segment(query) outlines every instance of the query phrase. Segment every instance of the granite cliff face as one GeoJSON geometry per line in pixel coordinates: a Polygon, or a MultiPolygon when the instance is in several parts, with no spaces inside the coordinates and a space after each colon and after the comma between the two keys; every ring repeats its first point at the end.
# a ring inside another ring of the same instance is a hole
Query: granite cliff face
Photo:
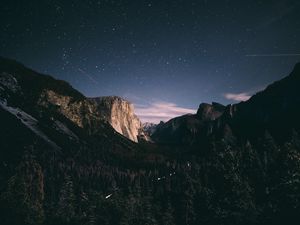
{"type": "Polygon", "coordinates": [[[134,109],[133,105],[129,102],[119,97],[115,96],[106,96],[108,97],[89,98],[89,102],[96,106],[96,110],[105,121],[108,121],[111,126],[118,132],[124,136],[136,142],[138,141],[138,135],[141,133],[142,127],[141,121],[139,119],[134,113],[134,109]]]}
{"type": "Polygon", "coordinates": [[[73,122],[78,126],[82,128],[88,128],[89,133],[93,133],[96,128],[92,126],[92,123],[97,121],[101,118],[99,114],[96,110],[96,107],[88,101],[88,99],[75,100],[73,96],[69,96],[60,94],[52,90],[44,89],[41,94],[37,102],[39,106],[57,111],[73,122]]]}
{"type": "Polygon", "coordinates": [[[68,96],[60,95],[51,90],[45,90],[42,94],[38,102],[39,105],[46,107],[50,107],[55,106],[57,110],[80,127],[87,129],[91,134],[97,132],[97,127],[102,123],[109,123],[116,131],[134,142],[138,142],[138,135],[141,133],[142,127],[140,120],[134,113],[134,108],[131,103],[117,96],[112,96],[92,98],[86,98],[76,102],[72,97],[68,96]]]}
{"type": "Polygon", "coordinates": [[[218,103],[214,102],[211,103],[213,104],[204,103],[200,104],[200,105],[197,112],[198,117],[203,120],[214,120],[221,116],[223,113],[226,107],[218,103]]]}

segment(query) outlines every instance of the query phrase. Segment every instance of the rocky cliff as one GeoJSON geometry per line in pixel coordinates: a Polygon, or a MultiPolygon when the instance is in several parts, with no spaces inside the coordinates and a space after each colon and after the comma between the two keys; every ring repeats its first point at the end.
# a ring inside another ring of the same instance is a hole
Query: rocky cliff
{"type": "Polygon", "coordinates": [[[135,142],[138,142],[138,136],[142,130],[142,126],[140,121],[134,113],[134,108],[132,104],[122,98],[114,96],[110,97],[87,98],[77,91],[64,81],[56,80],[49,76],[39,74],[11,60],[1,59],[0,93],[0,97],[9,103],[9,105],[14,105],[29,112],[43,111],[60,114],[75,123],[78,127],[83,128],[90,134],[94,134],[98,132],[104,124],[109,124],[120,134],[135,142]],[[34,81],[35,85],[31,85],[34,81]]]}
{"type": "Polygon", "coordinates": [[[116,131],[132,140],[136,142],[138,141],[138,135],[141,133],[142,127],[141,121],[139,119],[134,113],[134,109],[133,105],[129,102],[119,97],[115,96],[108,96],[106,97],[90,98],[89,101],[93,103],[96,107],[96,111],[100,114],[103,119],[109,122],[109,123],[116,131]]]}
{"type": "Polygon", "coordinates": [[[161,123],[157,126],[155,130],[151,136],[154,141],[159,143],[182,144],[194,144],[207,135],[209,131],[208,127],[209,127],[211,123],[222,115],[226,107],[218,103],[213,102],[212,104],[204,103],[200,104],[196,115],[191,114],[185,115],[178,117],[174,118],[165,123],[161,123]]]}
{"type": "Polygon", "coordinates": [[[223,113],[225,109],[225,106],[215,102],[212,102],[212,104],[205,103],[201,103],[197,111],[197,114],[200,119],[205,120],[214,120],[221,116],[223,113]]]}

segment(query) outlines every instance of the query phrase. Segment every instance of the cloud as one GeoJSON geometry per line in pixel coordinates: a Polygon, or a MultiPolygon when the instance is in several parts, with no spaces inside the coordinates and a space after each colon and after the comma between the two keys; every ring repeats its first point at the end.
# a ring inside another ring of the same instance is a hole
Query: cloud
{"type": "Polygon", "coordinates": [[[140,118],[142,122],[147,122],[158,123],[161,121],[167,121],[172,118],[191,113],[195,113],[197,111],[194,109],[192,109],[180,107],[173,103],[165,102],[155,102],[151,104],[146,106],[144,105],[135,105],[135,114],[140,118]]]}
{"type": "Polygon", "coordinates": [[[228,93],[224,94],[224,97],[229,100],[240,101],[246,101],[252,96],[247,92],[243,92],[241,93],[228,93]]]}

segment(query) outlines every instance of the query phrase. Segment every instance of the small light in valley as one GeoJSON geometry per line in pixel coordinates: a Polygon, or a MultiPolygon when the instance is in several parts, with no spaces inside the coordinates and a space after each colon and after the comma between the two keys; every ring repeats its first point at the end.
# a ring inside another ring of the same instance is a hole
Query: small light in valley
{"type": "Polygon", "coordinates": [[[113,195],[111,194],[108,195],[104,198],[107,199],[111,197],[113,195]]]}

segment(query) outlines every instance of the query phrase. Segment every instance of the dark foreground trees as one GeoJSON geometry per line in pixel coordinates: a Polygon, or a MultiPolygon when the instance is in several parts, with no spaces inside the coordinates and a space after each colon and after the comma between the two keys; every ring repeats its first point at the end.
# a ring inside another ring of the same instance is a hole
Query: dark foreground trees
{"type": "Polygon", "coordinates": [[[6,181],[1,173],[1,187],[0,208],[1,224],[70,224],[145,225],[218,224],[222,225],[247,224],[280,224],[299,220],[300,211],[300,146],[299,138],[297,134],[288,142],[278,146],[268,134],[263,140],[253,143],[247,141],[239,145],[228,144],[224,141],[213,143],[209,151],[200,154],[188,153],[183,157],[179,157],[175,154],[167,157],[162,154],[160,160],[150,160],[144,158],[139,164],[117,164],[111,156],[109,159],[93,157],[93,152],[86,149],[77,153],[77,157],[73,157],[71,153],[63,156],[53,156],[34,145],[29,153],[25,151],[23,158],[11,171],[15,171],[6,181]]]}

